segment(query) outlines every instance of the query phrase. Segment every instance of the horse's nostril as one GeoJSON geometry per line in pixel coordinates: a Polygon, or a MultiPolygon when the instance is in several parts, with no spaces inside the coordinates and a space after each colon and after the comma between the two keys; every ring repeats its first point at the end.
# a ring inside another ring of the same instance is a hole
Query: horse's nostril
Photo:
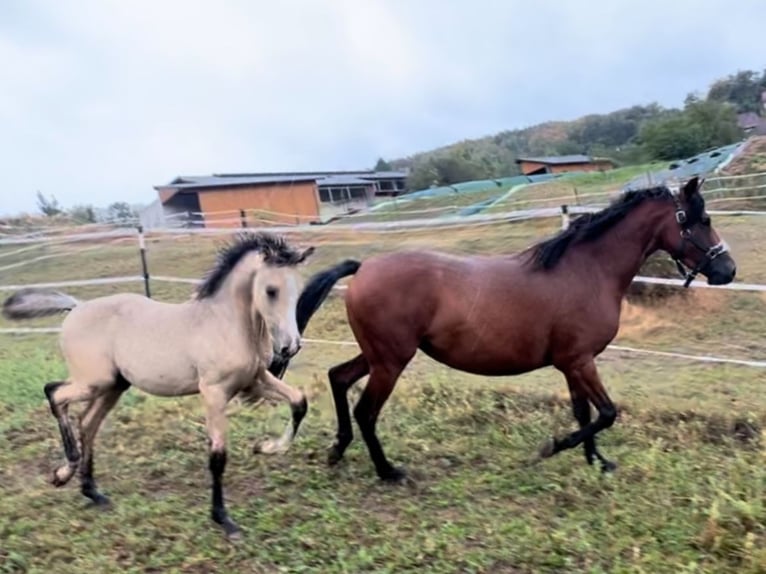
{"type": "Polygon", "coordinates": [[[280,351],[281,355],[285,356],[289,355],[289,352],[290,350],[289,346],[283,346],[280,351]]]}

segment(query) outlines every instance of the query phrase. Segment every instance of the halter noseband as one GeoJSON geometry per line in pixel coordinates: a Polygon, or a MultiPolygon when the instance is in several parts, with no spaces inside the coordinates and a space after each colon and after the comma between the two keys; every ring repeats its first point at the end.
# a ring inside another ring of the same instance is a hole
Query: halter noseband
{"type": "Polygon", "coordinates": [[[671,255],[681,276],[685,278],[684,288],[688,288],[690,284],[704,267],[728,250],[724,242],[722,241],[708,248],[703,247],[692,235],[686,212],[679,203],[677,196],[673,193],[673,197],[676,207],[675,218],[681,228],[680,234],[681,240],[677,255],[671,255]],[[686,241],[704,254],[703,258],[692,270],[688,270],[680,260],[683,253],[684,245],[686,241]]]}

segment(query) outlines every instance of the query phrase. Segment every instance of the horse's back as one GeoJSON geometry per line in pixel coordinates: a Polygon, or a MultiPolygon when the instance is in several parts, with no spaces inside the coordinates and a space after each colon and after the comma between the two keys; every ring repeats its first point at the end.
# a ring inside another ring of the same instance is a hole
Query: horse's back
{"type": "Polygon", "coordinates": [[[178,333],[185,331],[176,325],[172,329],[174,337],[167,336],[168,325],[179,323],[173,320],[183,306],[158,302],[138,294],[122,293],[98,298],[83,302],[75,307],[63,322],[60,343],[72,380],[101,380],[114,378],[119,372],[132,383],[140,385],[136,371],[140,371],[142,365],[152,362],[151,356],[158,353],[165,356],[173,356],[178,333]]]}

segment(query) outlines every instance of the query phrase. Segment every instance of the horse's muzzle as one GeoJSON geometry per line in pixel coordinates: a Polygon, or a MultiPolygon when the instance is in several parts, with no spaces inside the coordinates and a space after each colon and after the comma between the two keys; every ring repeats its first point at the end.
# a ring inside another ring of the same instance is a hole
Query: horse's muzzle
{"type": "Polygon", "coordinates": [[[302,346],[299,339],[291,344],[282,347],[278,352],[279,357],[283,360],[288,360],[295,356],[300,350],[302,346]]]}

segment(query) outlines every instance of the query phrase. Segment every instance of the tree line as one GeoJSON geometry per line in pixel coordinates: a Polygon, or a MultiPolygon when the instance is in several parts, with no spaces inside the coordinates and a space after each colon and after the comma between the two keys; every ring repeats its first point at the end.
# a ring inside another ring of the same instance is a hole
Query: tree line
{"type": "Polygon", "coordinates": [[[665,108],[656,103],[634,106],[605,114],[592,114],[571,122],[550,122],[522,129],[503,131],[492,136],[459,142],[445,147],[403,158],[388,161],[380,159],[376,168],[411,170],[408,185],[413,190],[471,180],[515,175],[519,173],[515,159],[521,156],[536,156],[582,154],[598,157],[608,157],[621,165],[639,164],[655,160],[673,160],[692,156],[711,148],[734,143],[745,136],[738,124],[738,114],[749,112],[764,115],[762,94],[766,89],[766,70],[761,73],[745,70],[715,81],[704,95],[689,94],[682,108],[665,108]]]}

